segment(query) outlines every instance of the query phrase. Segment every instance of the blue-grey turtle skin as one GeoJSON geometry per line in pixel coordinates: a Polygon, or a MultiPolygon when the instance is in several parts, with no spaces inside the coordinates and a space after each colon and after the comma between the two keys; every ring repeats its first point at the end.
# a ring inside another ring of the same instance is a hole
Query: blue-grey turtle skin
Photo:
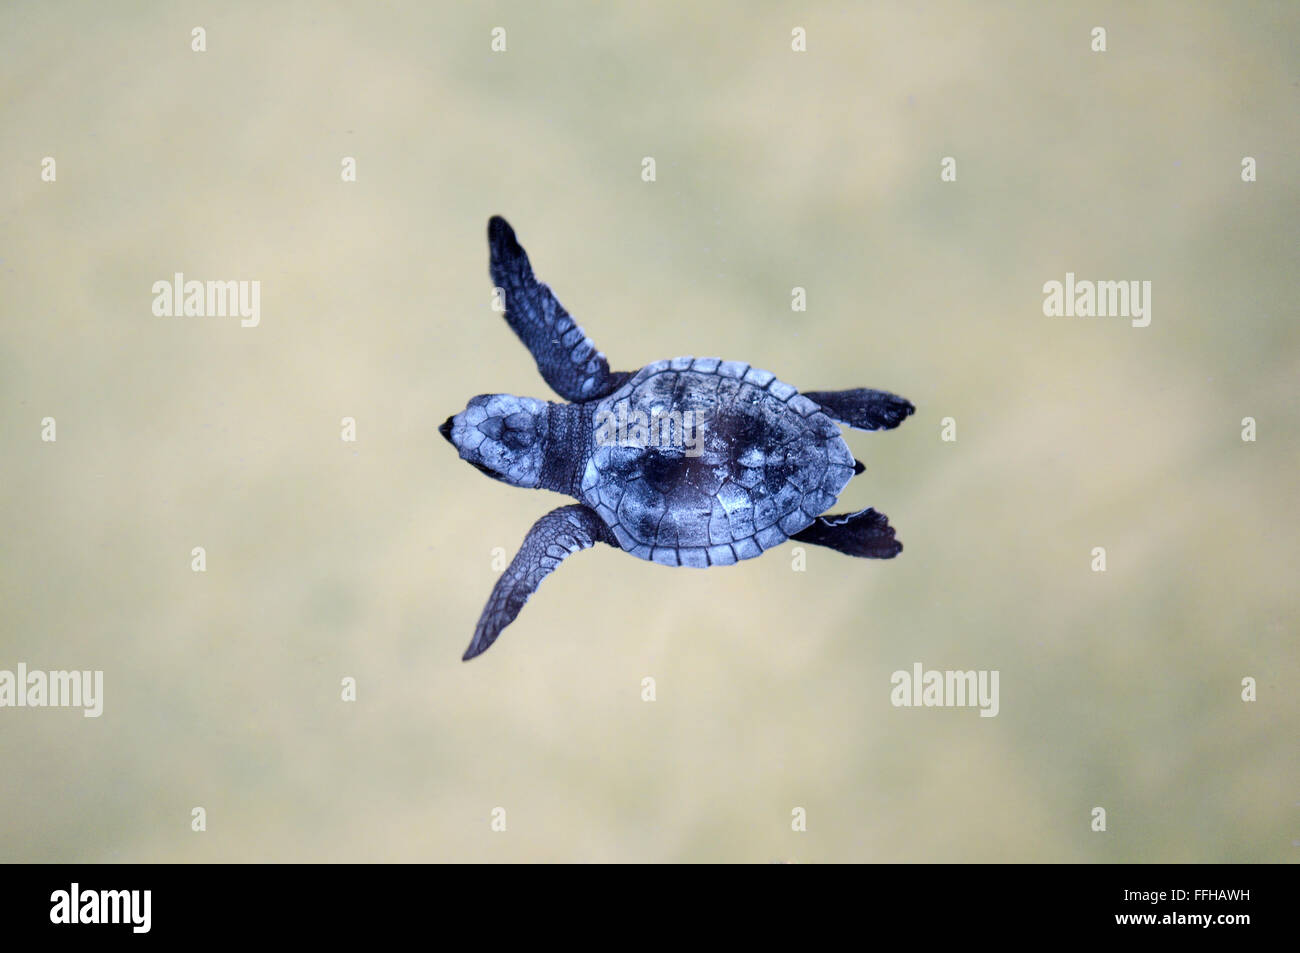
{"type": "Polygon", "coordinates": [[[495,586],[463,659],[471,659],[489,648],[544,579],[567,555],[601,542],[664,565],[704,568],[753,558],[791,538],[858,557],[891,558],[903,549],[885,517],[873,509],[825,516],[851,477],[863,471],[841,436],[840,425],[863,430],[893,429],[915,411],[910,401],[879,390],[799,391],[769,373],[739,361],[684,357],[654,362],[633,373],[615,372],[546,286],[536,280],[527,256],[503,217],[489,220],[490,273],[504,300],[506,321],[532,353],[542,375],[563,403],[505,394],[481,394],[439,428],[464,459],[485,474],[512,485],[556,491],[579,501],[549,512],[533,526],[515,558],[495,586]]]}
{"type": "Polygon", "coordinates": [[[756,557],[801,531],[832,506],[854,472],[855,461],[836,424],[818,406],[770,373],[736,361],[685,357],[651,363],[595,406],[596,414],[602,420],[665,419],[671,409],[694,423],[694,445],[674,448],[673,432],[652,446],[597,445],[588,457],[580,486],[582,500],[597,512],[625,552],[670,566],[708,567],[756,557]]]}

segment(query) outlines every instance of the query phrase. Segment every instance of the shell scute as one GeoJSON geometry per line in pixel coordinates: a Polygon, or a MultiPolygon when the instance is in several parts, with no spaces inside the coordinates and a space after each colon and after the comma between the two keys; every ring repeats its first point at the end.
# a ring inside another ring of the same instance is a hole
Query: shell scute
{"type": "Polygon", "coordinates": [[[742,362],[686,357],[652,363],[633,375],[619,389],[594,404],[594,410],[629,423],[619,442],[595,446],[581,473],[581,496],[611,527],[620,546],[628,552],[667,565],[727,565],[757,556],[804,528],[833,504],[853,473],[853,459],[836,426],[816,404],[770,374],[742,362]]]}

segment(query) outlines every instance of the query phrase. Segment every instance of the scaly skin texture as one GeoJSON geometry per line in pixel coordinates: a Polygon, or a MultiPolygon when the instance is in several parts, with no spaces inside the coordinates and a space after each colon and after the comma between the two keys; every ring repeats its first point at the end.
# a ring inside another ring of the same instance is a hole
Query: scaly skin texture
{"type": "Polygon", "coordinates": [[[489,476],[514,486],[545,489],[577,498],[583,465],[590,454],[592,441],[592,407],[588,405],[555,403],[507,394],[475,396],[464,411],[448,419],[440,428],[442,435],[457,448],[461,458],[489,476]]]}
{"type": "Polygon", "coordinates": [[[536,399],[505,394],[479,395],[472,399],[464,411],[448,419],[439,430],[458,450],[462,458],[487,475],[515,486],[530,488],[542,487],[548,422],[547,403],[536,399]]]}
{"type": "Polygon", "coordinates": [[[820,516],[806,529],[790,537],[799,541],[828,547],[850,556],[865,558],[892,558],[902,551],[902,543],[896,540],[894,528],[889,525],[886,517],[873,509],[869,508],[856,513],[820,516]]]}
{"type": "Polygon", "coordinates": [[[481,395],[438,428],[466,461],[489,476],[515,486],[548,489],[580,500],[546,514],[533,525],[516,557],[495,584],[464,658],[471,659],[491,646],[543,580],[568,555],[601,542],[668,565],[712,566],[750,558],[790,538],[864,558],[893,558],[902,548],[886,518],[875,510],[823,515],[850,478],[865,469],[849,452],[836,423],[869,431],[895,428],[915,410],[910,402],[889,392],[866,389],[803,392],[743,362],[681,357],[648,365],[635,373],[615,372],[546,285],[536,279],[527,255],[506,220],[494,215],[488,227],[491,277],[503,296],[505,320],[531,352],[544,379],[566,403],[502,394],[481,395]],[[682,446],[621,436],[611,445],[604,421],[645,413],[653,420],[664,412],[692,418],[699,430],[682,446]]]}
{"type": "Polygon", "coordinates": [[[487,650],[507,625],[514,620],[523,606],[540,584],[568,555],[593,546],[597,540],[615,544],[600,519],[585,506],[575,504],[557,508],[539,519],[528,533],[520,550],[497,582],[481,615],[472,640],[462,659],[468,660],[487,650]]]}
{"type": "Polygon", "coordinates": [[[819,407],[770,373],[741,362],[685,357],[651,363],[597,405],[605,419],[651,419],[667,410],[694,422],[691,444],[664,445],[660,438],[643,447],[625,441],[597,446],[583,473],[582,500],[598,512],[626,552],[667,565],[704,568],[756,557],[800,531],[833,505],[854,472],[854,460],[836,425],[819,407]]]}
{"type": "Polygon", "coordinates": [[[610,392],[628,378],[626,373],[611,374],[607,361],[559,302],[547,285],[536,280],[526,253],[517,241],[514,231],[502,217],[494,216],[489,223],[490,273],[495,286],[503,290],[506,321],[534,356],[543,377],[556,393],[572,402],[590,401],[610,392]]]}
{"type": "Polygon", "coordinates": [[[804,396],[818,405],[829,416],[852,428],[867,431],[875,431],[895,428],[914,412],[914,406],[906,399],[885,391],[860,388],[833,392],[813,391],[802,392],[804,396]]]}
{"type": "Polygon", "coordinates": [[[594,436],[592,404],[568,404],[548,403],[547,408],[546,440],[543,452],[542,484],[544,488],[580,499],[580,484],[584,465],[591,453],[594,436]]]}

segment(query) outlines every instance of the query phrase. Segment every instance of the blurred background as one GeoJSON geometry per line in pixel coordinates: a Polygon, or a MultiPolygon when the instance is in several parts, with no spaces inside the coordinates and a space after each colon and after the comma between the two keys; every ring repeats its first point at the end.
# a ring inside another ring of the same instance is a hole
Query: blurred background
{"type": "Polygon", "coordinates": [[[1296,624],[1297,515],[1297,14],[1294,4],[713,4],[644,9],[631,4],[28,4],[0,7],[0,440],[0,669],[103,669],[104,715],[49,709],[0,710],[0,859],[15,861],[1295,861],[1300,840],[1296,624]],[[907,395],[919,411],[896,432],[846,436],[866,466],[836,507],[887,512],[907,549],[884,564],[811,548],[796,572],[791,545],[727,570],[666,569],[602,547],[576,556],[548,581],[492,650],[469,665],[459,660],[495,578],[493,548],[512,555],[535,519],[564,500],[493,483],[459,461],[434,428],[483,391],[553,397],[492,305],[484,226],[493,212],[511,219],[537,270],[619,370],[682,354],[741,359],[808,390],[872,386],[907,395]],[[890,706],[890,673],[913,666],[1000,671],[1000,714],[890,706]],[[241,329],[238,318],[154,317],[152,283],[173,276],[261,282],[261,326],[241,329]],[[1152,322],[1043,316],[1043,283],[1082,278],[1152,281],[1152,322]],[[1258,182],[1241,182],[1242,157],[1258,160],[1258,182]],[[1241,701],[1242,678],[1258,679],[1258,702],[1241,701]],[[957,181],[940,182],[942,157],[957,159],[957,181]],[[190,571],[193,547],[206,548],[207,573],[190,571]],[[40,181],[43,157],[57,159],[57,182],[40,181]],[[356,418],[357,442],[340,440],[342,417],[356,418]],[[206,808],[207,832],[190,831],[193,807],[206,808]],[[45,416],[57,419],[57,443],[40,440],[45,416]],[[1091,51],[1094,26],[1107,29],[1107,52],[1091,51]],[[357,679],[357,701],[339,699],[344,677],[357,679]]]}

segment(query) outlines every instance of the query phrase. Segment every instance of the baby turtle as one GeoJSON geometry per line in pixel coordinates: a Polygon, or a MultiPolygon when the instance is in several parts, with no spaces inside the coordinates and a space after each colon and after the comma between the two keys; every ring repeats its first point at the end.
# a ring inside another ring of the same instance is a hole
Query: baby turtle
{"type": "Polygon", "coordinates": [[[824,516],[852,476],[863,471],[841,437],[839,425],[870,431],[894,428],[915,411],[911,402],[890,393],[866,389],[803,392],[744,362],[684,357],[652,363],[633,373],[611,372],[608,363],[543,282],[538,281],[510,225],[497,215],[488,224],[491,278],[504,297],[505,319],[532,354],[545,381],[565,402],[550,402],[504,394],[480,395],[438,428],[466,461],[490,477],[519,487],[549,489],[578,499],[539,518],[493,589],[464,657],[467,661],[489,648],[546,576],[569,555],[601,541],[639,557],[672,566],[732,565],[793,539],[859,557],[892,558],[903,549],[885,516],[872,509],[824,516]]]}

